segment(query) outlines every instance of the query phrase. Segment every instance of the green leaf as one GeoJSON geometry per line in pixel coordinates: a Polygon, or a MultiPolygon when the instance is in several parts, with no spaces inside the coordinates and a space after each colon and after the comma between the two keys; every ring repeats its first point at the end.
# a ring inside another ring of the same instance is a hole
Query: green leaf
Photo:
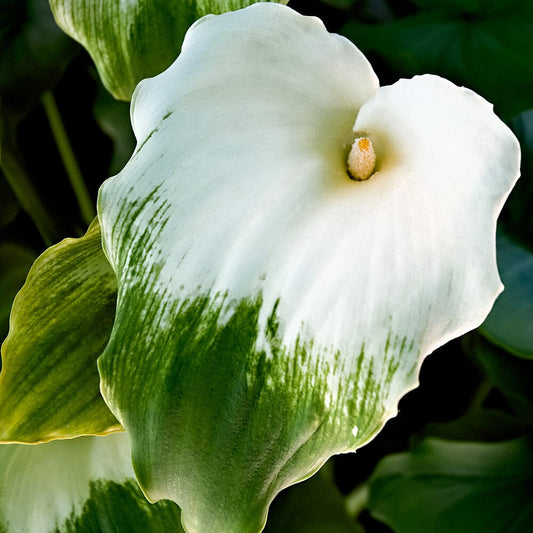
{"type": "Polygon", "coordinates": [[[531,59],[533,45],[529,36],[533,33],[533,3],[515,1],[510,5],[499,5],[492,9],[485,9],[477,16],[465,19],[460,12],[449,13],[438,10],[419,13],[381,25],[372,25],[351,21],[343,28],[342,33],[347,36],[362,50],[375,52],[389,65],[392,70],[402,76],[410,76],[429,72],[445,76],[478,92],[494,104],[498,113],[510,117],[523,110],[533,107],[533,94],[529,89],[533,75],[533,63],[531,59]]]}
{"type": "Polygon", "coordinates": [[[478,335],[471,335],[466,340],[466,347],[481,364],[488,376],[494,384],[505,396],[511,406],[524,422],[533,425],[533,389],[530,385],[533,381],[533,361],[529,359],[518,358],[494,346],[478,335]]]}
{"type": "Polygon", "coordinates": [[[116,298],[116,279],[101,249],[99,224],[95,220],[85,236],[79,239],[67,239],[45,251],[36,261],[29,274],[26,282],[16,299],[12,311],[10,332],[2,347],[3,368],[0,377],[0,440],[6,442],[40,442],[58,438],[69,438],[84,434],[103,434],[121,429],[100,395],[96,360],[106,345],[113,323],[116,298]]]}
{"type": "Polygon", "coordinates": [[[533,455],[530,443],[524,439],[495,443],[451,442],[435,439],[427,439],[414,451],[386,457],[378,466],[371,480],[369,507],[374,516],[388,525],[397,533],[460,532],[477,533],[522,533],[529,530],[533,521],[533,455]]]}
{"type": "Polygon", "coordinates": [[[39,99],[42,94],[57,82],[64,68],[72,58],[77,47],[73,41],[67,37],[55,23],[47,0],[3,0],[0,15],[0,98],[3,104],[19,115],[25,114],[39,99]]]}
{"type": "Polygon", "coordinates": [[[172,499],[182,508],[184,525],[189,531],[260,531],[271,501],[279,491],[312,475],[333,454],[355,450],[370,440],[396,412],[399,398],[417,384],[418,367],[426,355],[450,339],[480,325],[501,289],[495,258],[495,218],[518,175],[519,149],[516,139],[483,99],[436,76],[425,76],[380,88],[368,61],[347,39],[328,33],[318,19],[304,17],[279,4],[259,3],[240,11],[202,19],[189,30],[180,57],[163,74],[140,83],[132,103],[132,121],[139,145],[124,170],[101,187],[98,206],[104,249],[117,275],[119,290],[117,313],[110,341],[99,361],[103,396],[132,439],[133,459],[139,482],[150,500],[172,499]],[[346,159],[357,132],[367,132],[379,152],[376,173],[366,182],[356,182],[347,175],[346,159]]]}
{"type": "Polygon", "coordinates": [[[131,127],[130,118],[130,107],[128,103],[114,99],[101,83],[98,83],[98,92],[93,108],[94,116],[100,127],[113,143],[113,153],[109,170],[110,176],[118,173],[124,166],[131,156],[135,147],[135,138],[131,127]]]}
{"type": "Polygon", "coordinates": [[[505,289],[496,301],[493,309],[480,328],[480,332],[493,343],[518,356],[533,359],[533,254],[524,248],[514,243],[507,236],[499,235],[497,242],[498,267],[505,289]]]}
{"type": "Polygon", "coordinates": [[[517,0],[414,0],[414,3],[418,6],[425,9],[448,9],[461,12],[472,13],[480,13],[488,11],[492,9],[499,9],[508,8],[512,9],[517,0]]]}
{"type": "Polygon", "coordinates": [[[497,409],[486,409],[479,408],[475,409],[469,409],[464,415],[457,419],[451,421],[440,423],[431,423],[426,426],[425,430],[425,434],[429,436],[448,440],[477,441],[493,442],[512,439],[522,436],[526,430],[526,425],[519,420],[516,416],[497,409]]]}
{"type": "Polygon", "coordinates": [[[321,470],[315,476],[284,491],[275,499],[272,505],[264,533],[357,533],[362,531],[357,525],[355,521],[348,516],[342,496],[335,485],[321,470]]]}
{"type": "MultiPolygon", "coordinates": [[[[137,0],[125,2],[120,0],[49,0],[56,20],[63,30],[85,47],[95,63],[104,85],[115,98],[123,100],[130,100],[134,89],[140,80],[156,75],[166,69],[179,54],[184,36],[190,25],[202,16],[209,14],[218,14],[248,6],[258,0],[177,0],[170,2],[166,0],[137,0]]],[[[289,0],[265,0],[285,3],[289,0]]]]}
{"type": "Polygon", "coordinates": [[[3,229],[7,225],[14,220],[20,209],[20,206],[0,168],[0,229],[3,229]]]}
{"type": "Polygon", "coordinates": [[[5,533],[93,533],[99,531],[109,531],[115,533],[182,532],[179,507],[170,502],[163,502],[153,505],[148,503],[137,485],[130,460],[130,449],[127,435],[123,433],[102,437],[86,437],[31,446],[16,444],[0,445],[0,532],[5,533]]]}
{"type": "Polygon", "coordinates": [[[15,243],[4,242],[0,244],[0,339],[4,339],[8,331],[9,321],[9,317],[14,297],[22,286],[29,270],[35,258],[35,253],[27,248],[15,243]]]}

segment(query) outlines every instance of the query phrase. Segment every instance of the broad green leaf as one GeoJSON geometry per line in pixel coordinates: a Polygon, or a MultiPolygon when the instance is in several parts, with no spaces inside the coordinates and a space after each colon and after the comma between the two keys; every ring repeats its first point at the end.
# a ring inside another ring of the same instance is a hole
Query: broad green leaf
{"type": "Polygon", "coordinates": [[[533,94],[529,89],[533,75],[533,42],[530,37],[533,31],[533,3],[514,0],[511,5],[498,5],[492,9],[484,9],[478,16],[466,18],[460,12],[450,13],[439,10],[429,10],[380,25],[373,25],[352,21],[343,28],[343,33],[364,51],[376,52],[398,75],[409,76],[429,72],[445,76],[476,91],[494,103],[497,111],[511,117],[519,112],[533,107],[533,94]]]}
{"type": "Polygon", "coordinates": [[[427,439],[414,451],[386,457],[378,466],[371,483],[369,509],[374,516],[387,524],[397,533],[459,532],[478,533],[522,533],[529,530],[533,521],[533,454],[530,442],[524,439],[494,443],[452,442],[435,439],[427,439]]]}
{"type": "Polygon", "coordinates": [[[120,426],[106,406],[100,394],[96,360],[106,345],[113,323],[116,298],[116,279],[101,249],[99,224],[95,220],[85,236],[79,239],[67,239],[45,251],[35,262],[22,289],[15,300],[11,316],[10,332],[2,347],[2,371],[0,375],[0,441],[33,443],[59,438],[69,438],[84,434],[102,434],[119,430],[120,426]]]}
{"type": "Polygon", "coordinates": [[[339,491],[332,481],[321,471],[313,477],[282,492],[273,502],[264,533],[361,533],[362,531],[353,519],[348,516],[343,499],[339,491]]]}
{"type": "Polygon", "coordinates": [[[22,286],[26,278],[28,272],[35,258],[35,253],[24,246],[14,243],[4,242],[0,244],[0,340],[4,339],[8,331],[9,317],[14,297],[22,286]]]}
{"type": "MultiPolygon", "coordinates": [[[[86,48],[95,63],[103,83],[115,98],[123,100],[130,100],[135,87],[141,80],[155,75],[166,69],[179,54],[185,33],[190,25],[198,19],[207,14],[218,14],[248,6],[257,0],[147,0],[130,0],[126,2],[119,0],[49,0],[56,21],[63,30],[86,48]]],[[[289,0],[265,0],[285,3],[289,0]]]]}
{"type": "Polygon", "coordinates": [[[47,0],[3,0],[0,10],[0,98],[3,104],[19,115],[25,114],[40,98],[41,94],[57,82],[64,68],[72,58],[77,47],[73,41],[67,37],[55,23],[47,0]]]}
{"type": "Polygon", "coordinates": [[[530,385],[533,381],[533,361],[529,359],[518,358],[494,346],[478,335],[471,335],[466,340],[466,347],[480,363],[493,383],[505,396],[511,406],[524,422],[533,425],[533,389],[530,385]]]}
{"type": "Polygon", "coordinates": [[[163,502],[153,505],[148,503],[137,485],[130,460],[130,448],[127,435],[123,433],[101,437],[83,437],[31,446],[19,444],[0,445],[0,532],[5,533],[75,533],[107,531],[115,533],[182,532],[179,507],[170,502],[163,502]]]}
{"type": "Polygon", "coordinates": [[[139,146],[124,170],[102,186],[98,202],[104,249],[117,275],[119,290],[117,313],[110,341],[99,361],[104,399],[132,437],[133,460],[140,484],[151,500],[171,499],[179,503],[188,531],[260,531],[272,498],[284,488],[313,474],[332,454],[354,450],[369,441],[396,412],[399,397],[417,385],[417,372],[423,358],[438,346],[482,323],[501,288],[495,258],[495,219],[519,172],[519,143],[483,99],[440,78],[428,75],[381,88],[366,58],[345,38],[328,34],[318,19],[303,17],[283,5],[262,3],[234,13],[204,18],[190,29],[179,59],[161,75],[140,84],[133,98],[132,121],[139,146]],[[369,180],[359,183],[348,178],[345,159],[356,134],[352,130],[370,135],[378,153],[377,170],[369,180]]]}
{"type": "Polygon", "coordinates": [[[512,353],[525,358],[533,359],[533,254],[524,248],[514,243],[504,235],[500,235],[498,239],[498,261],[499,271],[506,289],[498,298],[490,314],[480,328],[481,332],[492,342],[512,353]]]}

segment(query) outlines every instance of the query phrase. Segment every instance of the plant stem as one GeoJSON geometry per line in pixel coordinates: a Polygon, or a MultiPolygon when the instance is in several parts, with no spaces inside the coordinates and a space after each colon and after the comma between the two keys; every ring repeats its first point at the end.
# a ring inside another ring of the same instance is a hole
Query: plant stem
{"type": "Polygon", "coordinates": [[[50,216],[46,208],[26,171],[23,162],[16,145],[16,128],[17,120],[4,109],[1,109],[0,132],[0,167],[5,178],[22,208],[31,218],[40,234],[46,247],[58,241],[62,234],[61,230],[54,218],[50,216]]]}
{"type": "Polygon", "coordinates": [[[368,504],[369,490],[368,483],[364,483],[354,489],[346,498],[345,503],[345,507],[347,512],[350,517],[355,518],[366,508],[368,504]]]}
{"type": "Polygon", "coordinates": [[[75,157],[61,117],[55,101],[51,92],[47,90],[42,97],[42,101],[56,144],[77,200],[83,220],[88,226],[96,215],[93,203],[85,184],[80,170],[75,157]]]}

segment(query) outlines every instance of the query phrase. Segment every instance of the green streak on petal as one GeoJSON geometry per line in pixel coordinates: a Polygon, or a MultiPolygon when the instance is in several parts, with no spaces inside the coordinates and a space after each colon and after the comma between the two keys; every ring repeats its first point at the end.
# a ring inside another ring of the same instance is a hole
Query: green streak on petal
{"type": "Polygon", "coordinates": [[[90,482],[90,495],[79,515],[74,512],[68,520],[61,526],[60,531],[67,533],[93,533],[99,531],[110,531],[118,533],[138,533],[169,532],[182,533],[179,508],[172,502],[166,501],[150,504],[145,498],[135,481],[130,479],[122,483],[100,480],[90,482]]]}
{"type": "Polygon", "coordinates": [[[124,297],[117,324],[109,344],[99,362],[104,396],[132,437],[134,465],[140,484],[152,500],[171,497],[183,508],[185,526],[192,531],[259,531],[264,522],[269,504],[278,492],[289,485],[312,474],[331,454],[354,449],[372,437],[383,424],[386,409],[383,402],[389,391],[371,364],[364,364],[364,350],[356,357],[315,357],[313,342],[300,337],[290,349],[285,349],[276,335],[276,309],[272,310],[266,344],[261,348],[258,323],[262,302],[260,297],[231,302],[231,316],[224,318],[228,308],[227,298],[200,296],[195,299],[171,303],[164,296],[149,300],[142,290],[130,290],[124,297]],[[346,386],[336,389],[330,383],[345,375],[346,386]],[[350,376],[349,367],[359,369],[350,376]],[[356,437],[352,432],[355,425],[359,429],[356,437]],[[135,351],[135,359],[127,356],[135,351]]]}
{"type": "Polygon", "coordinates": [[[0,375],[0,441],[36,443],[58,438],[69,438],[84,434],[104,434],[121,429],[100,395],[96,360],[106,345],[113,323],[116,298],[116,278],[102,251],[100,240],[100,228],[96,220],[81,239],[67,239],[45,251],[35,262],[13,306],[10,332],[2,348],[2,371],[0,375]]]}

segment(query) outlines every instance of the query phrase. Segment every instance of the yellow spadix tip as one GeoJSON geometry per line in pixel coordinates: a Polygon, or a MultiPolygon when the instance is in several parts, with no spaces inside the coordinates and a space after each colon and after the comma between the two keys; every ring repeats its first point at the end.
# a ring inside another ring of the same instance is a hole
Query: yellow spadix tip
{"type": "Polygon", "coordinates": [[[374,171],[376,161],[376,157],[372,143],[370,139],[366,137],[359,137],[354,140],[352,147],[348,156],[347,167],[350,176],[355,180],[362,181],[368,179],[374,171]]]}

